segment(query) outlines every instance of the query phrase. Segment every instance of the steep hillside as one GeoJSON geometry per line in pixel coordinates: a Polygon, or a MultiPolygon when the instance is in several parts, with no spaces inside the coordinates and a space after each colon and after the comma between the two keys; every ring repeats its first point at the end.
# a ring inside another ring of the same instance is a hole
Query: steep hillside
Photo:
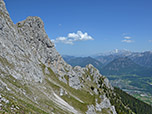
{"type": "Polygon", "coordinates": [[[118,88],[114,88],[114,90],[117,94],[120,98],[121,96],[122,102],[126,105],[127,105],[137,114],[150,114],[152,109],[152,107],[149,105],[141,101],[136,99],[130,95],[127,94],[123,91],[118,88]]]}

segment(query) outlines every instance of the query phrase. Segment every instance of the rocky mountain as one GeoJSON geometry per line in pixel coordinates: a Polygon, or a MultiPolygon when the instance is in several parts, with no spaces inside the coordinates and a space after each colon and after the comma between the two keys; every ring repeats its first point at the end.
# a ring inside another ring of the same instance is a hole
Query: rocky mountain
{"type": "Polygon", "coordinates": [[[142,66],[147,67],[151,67],[152,69],[152,51],[148,51],[140,53],[135,53],[129,56],[128,57],[134,61],[136,63],[142,66]]]}
{"type": "Polygon", "coordinates": [[[108,64],[104,67],[102,69],[102,73],[108,75],[114,75],[118,74],[116,75],[120,74],[118,75],[132,74],[136,73],[136,71],[143,69],[138,65],[135,63],[130,59],[126,57],[121,57],[123,58],[119,58],[114,60],[108,64]]]}
{"type": "Polygon", "coordinates": [[[113,50],[108,52],[96,54],[97,55],[93,55],[93,57],[105,56],[112,55],[123,55],[124,56],[125,55],[126,56],[131,54],[132,52],[128,50],[123,50],[115,49],[113,50]]]}
{"type": "MultiPolygon", "coordinates": [[[[138,64],[131,59],[134,59],[135,59],[136,56],[134,56],[134,58],[130,59],[129,57],[125,57],[125,56],[123,57],[111,55],[112,56],[105,57],[105,59],[109,60],[112,62],[108,62],[108,63],[104,65],[99,61],[91,57],[81,57],[67,56],[63,56],[63,59],[69,64],[74,67],[77,66],[85,67],[86,65],[91,64],[96,68],[104,75],[108,76],[109,75],[132,75],[147,76],[151,76],[152,74],[152,68],[147,67],[143,67],[143,66],[138,64]]],[[[148,61],[147,59],[144,61],[148,61]]],[[[147,63],[148,65],[148,62],[147,63]]]]}
{"type": "Polygon", "coordinates": [[[74,67],[77,66],[85,67],[86,65],[91,64],[100,71],[100,70],[102,67],[103,66],[102,63],[95,59],[91,57],[79,57],[67,56],[63,56],[63,59],[69,64],[74,67]]]}
{"type": "Polygon", "coordinates": [[[133,74],[131,75],[147,76],[151,76],[152,72],[152,69],[150,68],[146,68],[139,65],[134,62],[130,58],[126,57],[123,57],[116,59],[111,62],[103,67],[101,68],[101,72],[105,75],[129,75],[133,74]]]}
{"type": "Polygon", "coordinates": [[[101,54],[93,57],[95,58],[95,59],[99,61],[103,64],[105,65],[111,62],[116,59],[123,57],[127,57],[131,59],[131,60],[137,64],[142,66],[145,67],[152,67],[152,53],[151,51],[141,52],[135,52],[125,51],[117,50],[116,52],[112,52],[107,54],[101,54]]]}
{"type": "MultiPolygon", "coordinates": [[[[97,69],[90,64],[83,68],[78,66],[74,68],[65,62],[55,48],[54,45],[48,37],[44,29],[44,24],[42,20],[38,17],[28,17],[24,20],[15,24],[11,21],[9,14],[6,9],[4,1],[0,0],[0,113],[17,114],[73,114],[71,113],[78,114],[119,114],[134,114],[137,110],[130,106],[126,105],[124,101],[121,100],[121,96],[115,92],[115,90],[110,84],[107,78],[101,75],[97,69]]],[[[149,111],[151,107],[144,104],[148,111],[149,111]]]]}
{"type": "MultiPolygon", "coordinates": [[[[118,87],[122,89],[128,93],[129,94],[149,104],[152,104],[152,84],[151,86],[152,78],[151,80],[152,72],[152,68],[150,67],[145,67],[136,63],[131,59],[128,57],[120,57],[116,56],[119,57],[115,59],[109,63],[105,65],[103,65],[103,64],[98,61],[98,64],[100,68],[98,68],[100,72],[101,73],[107,77],[110,81],[110,82],[114,87],[118,87]],[[101,65],[100,67],[100,63],[101,65]]],[[[89,63],[89,60],[86,59],[84,60],[88,62],[83,62],[84,57],[64,56],[65,57],[63,57],[65,61],[69,62],[70,65],[73,61],[75,63],[74,59],[79,58],[78,64],[81,66],[81,64],[88,63],[89,63]],[[72,61],[71,63],[68,61],[72,61]]],[[[113,56],[107,56],[110,57],[115,57],[113,56]]],[[[94,61],[96,60],[92,58],[91,60],[95,60],[94,61]]],[[[94,62],[92,61],[92,63],[96,63],[94,62]]],[[[118,52],[117,54],[119,55],[118,52]]],[[[146,59],[145,61],[147,61],[146,59]]]]}

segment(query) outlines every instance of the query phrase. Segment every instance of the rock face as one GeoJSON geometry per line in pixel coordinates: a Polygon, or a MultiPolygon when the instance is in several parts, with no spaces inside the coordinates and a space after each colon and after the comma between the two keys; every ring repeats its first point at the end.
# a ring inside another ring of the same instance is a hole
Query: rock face
{"type": "Polygon", "coordinates": [[[56,50],[53,44],[48,37],[44,29],[44,24],[42,20],[38,17],[27,17],[27,19],[18,23],[15,25],[10,18],[5,6],[4,0],[0,0],[0,94],[0,113],[6,112],[11,113],[41,113],[48,114],[52,113],[61,114],[72,114],[70,113],[79,114],[83,113],[90,114],[103,113],[116,114],[115,106],[110,103],[111,96],[109,95],[114,95],[113,88],[109,83],[108,79],[101,75],[98,70],[91,65],[87,65],[85,68],[77,67],[73,68],[65,62],[56,50]]]}

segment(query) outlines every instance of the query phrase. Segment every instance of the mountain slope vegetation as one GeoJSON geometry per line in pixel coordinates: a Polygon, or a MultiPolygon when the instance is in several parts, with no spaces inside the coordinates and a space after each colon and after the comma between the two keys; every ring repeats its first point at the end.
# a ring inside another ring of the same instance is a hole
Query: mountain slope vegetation
{"type": "Polygon", "coordinates": [[[151,114],[152,107],[149,105],[137,99],[136,99],[130,95],[129,95],[123,91],[118,88],[114,88],[114,90],[117,94],[117,95],[121,97],[122,101],[125,105],[127,105],[137,114],[151,114]]]}
{"type": "MultiPolygon", "coordinates": [[[[139,54],[138,52],[137,54],[133,53],[134,54],[127,52],[128,53],[122,52],[124,53],[115,53],[117,54],[103,56],[102,61],[104,64],[103,64],[98,61],[103,66],[99,66],[100,73],[101,73],[106,76],[110,80],[112,85],[116,87],[118,87],[124,90],[131,95],[147,103],[152,105],[152,101],[151,103],[152,97],[152,78],[151,80],[152,74],[152,68],[148,66],[148,67],[143,66],[145,65],[140,65],[135,62],[134,62],[133,58],[135,59],[136,57],[142,59],[139,61],[149,61],[151,60],[150,56],[151,52],[146,52],[139,54]],[[112,62],[110,62],[105,64],[104,62],[103,61],[107,62],[110,61],[112,62]],[[145,57],[145,53],[147,53],[147,58],[145,57]],[[128,57],[131,56],[132,58],[128,57]],[[121,56],[123,57],[120,57],[121,56]]],[[[81,63],[83,57],[79,57],[79,59],[82,59],[78,62],[81,66],[81,63]]],[[[68,56],[67,55],[68,61],[73,60],[68,56]]],[[[76,57],[72,57],[73,58],[78,58],[76,57]]],[[[89,60],[88,62],[85,63],[89,63],[89,60]]],[[[67,61],[66,58],[65,61],[67,61]]],[[[94,60],[93,58],[92,60],[94,60]]]]}

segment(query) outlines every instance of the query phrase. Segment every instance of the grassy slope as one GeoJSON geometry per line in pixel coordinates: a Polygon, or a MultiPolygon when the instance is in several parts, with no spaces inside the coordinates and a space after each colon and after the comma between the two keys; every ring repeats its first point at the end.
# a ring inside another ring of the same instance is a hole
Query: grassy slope
{"type": "MultiPolygon", "coordinates": [[[[41,66],[45,76],[43,83],[26,83],[22,81],[17,80],[10,75],[8,75],[2,72],[1,73],[5,75],[5,79],[0,76],[0,80],[7,84],[8,88],[12,89],[11,90],[11,91],[6,90],[5,86],[4,88],[0,90],[1,95],[8,100],[9,100],[9,103],[7,104],[3,102],[2,101],[3,106],[1,111],[0,112],[0,113],[4,113],[5,112],[10,114],[11,113],[23,114],[30,113],[31,111],[32,114],[36,113],[43,114],[47,114],[50,110],[55,113],[66,114],[70,114],[68,111],[64,110],[61,109],[58,105],[54,104],[51,100],[47,98],[45,93],[49,94],[49,95],[53,94],[50,92],[53,91],[59,96],[60,88],[63,88],[68,94],[61,97],[81,113],[85,113],[87,110],[87,105],[95,104],[95,99],[99,99],[99,95],[92,95],[89,93],[94,93],[91,88],[91,86],[97,87],[96,86],[96,85],[90,81],[91,82],[87,82],[87,80],[84,84],[85,86],[86,87],[80,90],[76,90],[72,88],[68,85],[60,81],[50,68],[48,68],[49,72],[49,74],[46,74],[44,68],[45,70],[45,65],[39,65],[41,66]],[[37,103],[33,100],[37,95],[37,103]],[[39,88],[41,87],[45,87],[46,89],[47,90],[39,88]],[[13,108],[14,107],[13,111],[11,108],[13,108]],[[15,108],[18,107],[19,109],[15,108]]],[[[108,114],[109,109],[104,109],[103,112],[105,113],[107,112],[108,114]]],[[[4,65],[8,65],[8,64],[5,60],[4,65]]],[[[68,80],[67,76],[65,76],[67,80],[68,80]]]]}
{"type": "MultiPolygon", "coordinates": [[[[126,109],[119,98],[114,95],[113,95],[112,91],[108,89],[104,86],[105,87],[98,88],[99,95],[95,95],[93,89],[91,88],[97,88],[97,85],[91,81],[89,81],[81,79],[82,82],[83,80],[85,87],[80,90],[76,90],[72,88],[67,84],[61,82],[58,78],[50,68],[48,68],[49,73],[45,73],[45,70],[46,66],[42,64],[41,63],[41,67],[45,76],[43,83],[27,83],[17,80],[10,75],[5,74],[3,73],[5,76],[5,78],[0,77],[3,82],[7,84],[8,88],[12,89],[11,90],[11,91],[6,90],[6,88],[0,89],[1,95],[10,101],[9,102],[8,104],[7,104],[3,102],[2,103],[4,107],[2,107],[1,113],[7,112],[9,114],[13,113],[22,114],[30,113],[35,114],[39,113],[40,114],[46,114],[51,111],[51,112],[63,114],[70,114],[70,112],[63,110],[50,99],[45,95],[51,95],[53,90],[58,96],[60,92],[60,88],[63,88],[67,93],[66,95],[62,96],[63,99],[68,102],[68,104],[72,106],[81,113],[85,113],[87,110],[87,105],[95,104],[95,100],[98,99],[99,104],[101,100],[99,97],[101,95],[105,92],[107,96],[110,100],[112,104],[116,106],[116,111],[117,109],[118,114],[127,114],[132,112],[127,109],[126,109]],[[37,104],[34,100],[34,97],[37,97],[37,104]],[[45,86],[45,89],[41,88],[45,86]],[[11,109],[13,107],[16,109],[11,109]],[[92,93],[93,95],[89,94],[92,93]],[[19,109],[16,108],[19,107],[19,109]]],[[[84,79],[86,79],[88,75],[92,78],[92,77],[88,71],[86,71],[86,75],[84,75],[84,79]]],[[[109,112],[109,109],[103,109],[101,112],[105,114],[109,112]]],[[[2,63],[5,65],[9,65],[7,61],[6,61],[2,63]]],[[[103,80],[102,78],[99,80],[101,85],[103,80]]],[[[65,76],[67,80],[68,82],[68,77],[66,76],[65,76]]]]}

